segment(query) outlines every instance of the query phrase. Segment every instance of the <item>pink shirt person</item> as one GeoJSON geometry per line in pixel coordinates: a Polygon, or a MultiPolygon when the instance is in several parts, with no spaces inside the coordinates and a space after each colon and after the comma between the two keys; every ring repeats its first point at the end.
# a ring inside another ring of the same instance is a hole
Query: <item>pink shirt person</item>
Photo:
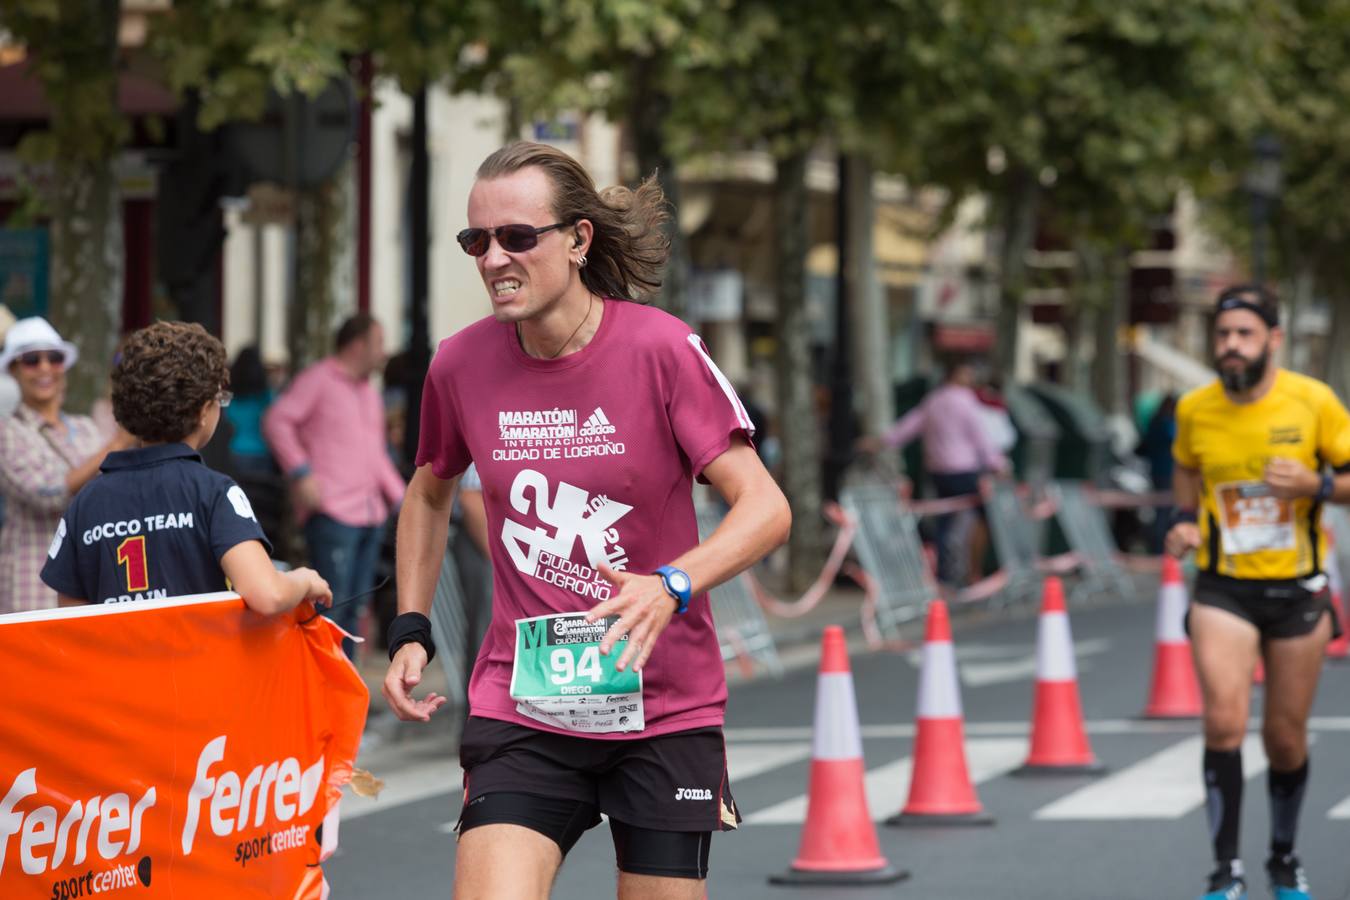
{"type": "MultiPolygon", "coordinates": [[[[740,435],[754,432],[744,408],[700,341],[681,321],[657,309],[619,300],[604,300],[603,319],[593,339],[582,350],[550,361],[531,357],[521,349],[513,325],[485,318],[441,343],[428,375],[423,399],[418,467],[429,463],[436,477],[450,480],[474,462],[482,481],[494,578],[492,620],[468,689],[472,714],[548,731],[558,730],[517,713],[509,693],[517,619],[555,613],[587,611],[616,591],[596,570],[600,563],[645,574],[694,547],[699,540],[692,496],[693,480],[740,435]]],[[[706,595],[694,596],[687,613],[672,618],[643,670],[646,726],[641,732],[592,734],[595,739],[632,739],[722,724],[726,697],[724,670],[706,595]]]]}
{"type": "Polygon", "coordinates": [[[263,433],[283,472],[293,476],[308,470],[317,478],[321,500],[316,510],[301,510],[303,518],[317,511],[343,524],[356,527],[381,525],[403,498],[404,484],[387,451],[383,400],[370,380],[353,378],[334,357],[328,357],[302,371],[268,411],[263,420],[263,433]]]}
{"type": "Polygon", "coordinates": [[[920,404],[893,424],[881,437],[882,444],[889,447],[902,447],[922,435],[924,466],[929,472],[943,474],[967,473],[1003,469],[1007,466],[1005,457],[991,442],[982,420],[981,404],[973,389],[962,384],[946,382],[926,396],[920,404]]]}

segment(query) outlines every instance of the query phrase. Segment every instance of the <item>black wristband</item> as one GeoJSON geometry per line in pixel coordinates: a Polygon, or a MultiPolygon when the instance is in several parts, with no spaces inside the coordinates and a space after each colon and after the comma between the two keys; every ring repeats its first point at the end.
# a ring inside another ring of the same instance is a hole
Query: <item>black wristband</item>
{"type": "Polygon", "coordinates": [[[1170,525],[1172,527],[1182,523],[1189,523],[1194,524],[1198,522],[1197,510],[1190,508],[1175,508],[1172,513],[1170,525]]]}
{"type": "Polygon", "coordinates": [[[428,662],[434,659],[436,651],[431,629],[431,623],[427,616],[417,612],[408,612],[397,615],[391,623],[387,632],[387,640],[389,651],[389,657],[391,661],[402,646],[410,642],[416,642],[422,645],[426,651],[428,662]]]}
{"type": "Polygon", "coordinates": [[[1318,492],[1315,499],[1321,502],[1329,500],[1334,493],[1335,487],[1334,476],[1330,473],[1322,473],[1318,492]]]}

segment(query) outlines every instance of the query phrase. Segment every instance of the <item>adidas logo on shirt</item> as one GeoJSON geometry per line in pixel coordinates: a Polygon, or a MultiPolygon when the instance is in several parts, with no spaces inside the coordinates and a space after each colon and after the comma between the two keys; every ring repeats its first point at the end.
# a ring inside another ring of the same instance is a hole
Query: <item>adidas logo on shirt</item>
{"type": "Polygon", "coordinates": [[[616,428],[611,424],[602,408],[597,407],[582,425],[578,433],[580,437],[585,437],[609,435],[616,433],[616,428]]]}

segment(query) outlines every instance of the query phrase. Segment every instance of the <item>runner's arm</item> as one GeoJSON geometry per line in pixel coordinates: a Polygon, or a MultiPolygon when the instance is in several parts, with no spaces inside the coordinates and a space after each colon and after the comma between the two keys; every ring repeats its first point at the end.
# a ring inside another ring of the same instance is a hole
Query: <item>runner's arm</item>
{"type": "Polygon", "coordinates": [[[418,467],[407,488],[398,519],[396,537],[396,576],[399,613],[414,612],[429,615],[448,537],[449,519],[458,478],[444,480],[435,475],[430,464],[418,467]]]}
{"type": "MultiPolygon", "coordinates": [[[[688,573],[692,584],[691,595],[703,593],[740,573],[786,540],[791,524],[791,509],[782,493],[744,437],[735,436],[730,447],[705,466],[703,474],[731,506],[721,524],[707,540],[667,563],[688,573]]],[[[615,668],[623,672],[631,662],[634,671],[642,671],[655,643],[675,612],[675,605],[658,575],[618,572],[601,563],[600,573],[619,588],[618,594],[591,609],[586,616],[589,622],[617,613],[620,617],[601,640],[600,653],[607,655],[625,632],[631,637],[615,668]]]]}
{"type": "MultiPolygon", "coordinates": [[[[396,570],[399,613],[418,613],[429,616],[447,542],[450,515],[458,477],[447,480],[438,477],[428,463],[418,468],[408,486],[398,520],[396,539],[396,570]]],[[[413,640],[403,644],[393,657],[382,686],[383,695],[398,718],[405,721],[429,721],[431,715],[446,702],[446,698],[433,693],[420,700],[414,699],[411,692],[420,682],[422,672],[429,661],[426,650],[421,643],[413,640]]]]}
{"type": "MultiPolygon", "coordinates": [[[[1201,474],[1199,470],[1188,467],[1178,462],[1174,465],[1173,484],[1173,495],[1175,508],[1179,511],[1188,511],[1195,515],[1199,503],[1201,487],[1201,474]]],[[[1168,554],[1178,558],[1185,556],[1190,551],[1200,546],[1200,530],[1196,521],[1177,520],[1170,526],[1165,539],[1165,549],[1168,554]]]]}
{"type": "Polygon", "coordinates": [[[703,542],[669,563],[685,571],[692,581],[692,595],[703,593],[730,579],[751,566],[786,541],[791,526],[792,512],[785,497],[752,448],[744,438],[737,436],[730,447],[706,466],[703,474],[730,507],[717,529],[703,542]]]}

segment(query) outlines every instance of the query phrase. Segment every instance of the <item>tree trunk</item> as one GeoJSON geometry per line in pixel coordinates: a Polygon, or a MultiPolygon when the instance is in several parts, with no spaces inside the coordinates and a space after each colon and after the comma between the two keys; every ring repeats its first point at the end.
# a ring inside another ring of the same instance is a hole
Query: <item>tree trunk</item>
{"type": "Polygon", "coordinates": [[[107,387],[112,357],[121,328],[124,260],[120,194],[111,162],[58,163],[53,190],[51,236],[51,299],[49,318],[60,333],[80,349],[80,362],[67,373],[66,408],[80,413],[86,412],[107,387]]]}
{"type": "Polygon", "coordinates": [[[878,434],[891,424],[894,417],[890,356],[891,334],[888,321],[885,291],[877,275],[873,239],[876,208],[873,193],[873,172],[867,158],[852,154],[849,158],[850,221],[847,229],[851,246],[848,256],[853,318],[854,378],[860,389],[863,433],[878,434]]]}
{"type": "Polygon", "coordinates": [[[633,65],[632,99],[630,104],[629,121],[632,132],[639,181],[655,174],[670,207],[671,217],[666,228],[670,249],[661,289],[653,300],[657,305],[679,318],[687,318],[686,303],[690,265],[687,243],[679,226],[680,189],[675,164],[667,145],[664,133],[664,123],[670,111],[671,99],[657,84],[656,70],[660,61],[649,57],[638,57],[633,65]]]}
{"type": "Polygon", "coordinates": [[[335,331],[341,320],[355,310],[355,300],[352,267],[354,236],[351,199],[348,195],[352,181],[349,160],[330,178],[315,188],[301,191],[297,197],[296,248],[296,294],[289,306],[288,346],[294,372],[332,352],[335,331]]]}
{"type": "Polygon", "coordinates": [[[795,515],[789,542],[789,576],[793,590],[805,588],[819,571],[824,549],[824,525],[821,510],[822,468],[820,425],[813,400],[812,366],[806,318],[805,265],[809,241],[808,196],[806,181],[808,154],[805,150],[778,161],[774,195],[777,226],[775,233],[776,289],[779,308],[776,326],[778,405],[783,451],[783,487],[795,515]]]}
{"type": "Polygon", "coordinates": [[[1100,301],[1096,310],[1094,334],[1095,353],[1093,367],[1093,392],[1095,401],[1105,415],[1124,414],[1127,410],[1125,383],[1125,356],[1120,347],[1120,334],[1125,322],[1129,272],[1128,257],[1123,250],[1108,256],[1100,270],[1103,276],[1099,289],[1100,301]]]}
{"type": "Polygon", "coordinates": [[[1014,381],[1018,355],[1023,298],[1026,288],[1026,254],[1034,247],[1040,190],[1035,174],[1019,166],[1011,166],[1007,174],[1007,186],[1001,198],[1001,223],[998,252],[1000,299],[996,325],[996,365],[1008,384],[1014,381]]]}
{"type": "Polygon", "coordinates": [[[42,80],[52,107],[51,127],[55,157],[51,195],[51,291],[48,317],[64,337],[78,346],[82,360],[67,375],[66,408],[84,413],[106,389],[111,361],[121,324],[124,260],[120,193],[113,165],[122,132],[116,104],[116,57],[120,3],[115,0],[63,0],[58,7],[63,38],[56,46],[40,48],[54,66],[37,68],[52,74],[42,80]]]}

